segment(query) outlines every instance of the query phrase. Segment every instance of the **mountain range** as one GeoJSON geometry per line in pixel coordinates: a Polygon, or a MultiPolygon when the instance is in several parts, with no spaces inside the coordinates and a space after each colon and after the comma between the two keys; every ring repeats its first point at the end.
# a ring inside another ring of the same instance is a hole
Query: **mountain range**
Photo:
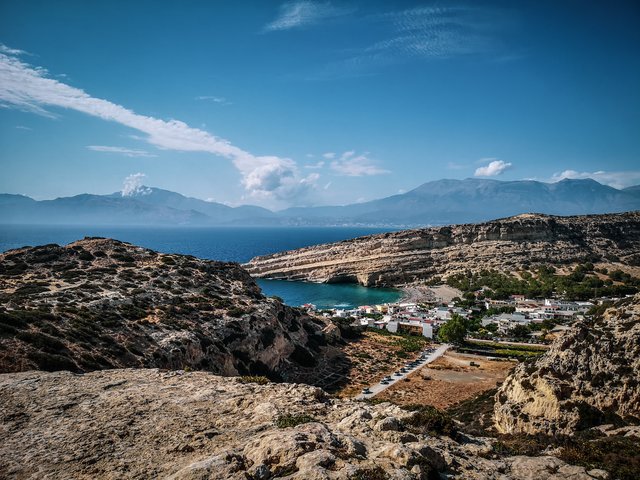
{"type": "Polygon", "coordinates": [[[566,179],[552,184],[530,180],[506,181],[479,179],[452,180],[444,179],[426,183],[408,192],[367,202],[340,206],[295,207],[275,212],[261,207],[246,205],[234,207],[189,197],[159,188],[141,187],[126,196],[121,192],[105,195],[84,194],[40,201],[22,195],[0,194],[0,224],[78,224],[161,225],[310,226],[360,225],[377,226],[416,226],[474,222],[532,212],[557,215],[573,215],[622,212],[640,209],[640,185],[619,190],[590,179],[566,179]]]}

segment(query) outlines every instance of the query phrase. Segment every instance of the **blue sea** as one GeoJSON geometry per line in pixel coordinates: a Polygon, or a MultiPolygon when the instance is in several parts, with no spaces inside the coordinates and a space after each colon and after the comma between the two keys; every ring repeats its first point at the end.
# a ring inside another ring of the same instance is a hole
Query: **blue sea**
{"type": "MultiPolygon", "coordinates": [[[[0,225],[0,252],[20,247],[55,243],[63,245],[88,236],[110,237],[166,253],[181,253],[207,259],[238,262],[243,263],[258,255],[262,255],[324,243],[332,242],[392,230],[377,228],[353,227],[290,227],[153,227],[0,225]]],[[[396,301],[400,296],[400,292],[392,289],[375,289],[347,284],[319,284],[273,280],[257,280],[266,295],[278,295],[289,305],[296,306],[311,302],[319,308],[347,307],[396,301]]]]}

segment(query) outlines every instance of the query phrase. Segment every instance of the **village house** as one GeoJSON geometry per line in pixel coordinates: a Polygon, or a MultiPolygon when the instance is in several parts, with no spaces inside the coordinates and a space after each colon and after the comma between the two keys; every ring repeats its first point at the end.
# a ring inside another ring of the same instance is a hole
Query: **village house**
{"type": "Polygon", "coordinates": [[[532,321],[523,314],[513,313],[511,314],[504,313],[483,318],[481,323],[483,327],[493,323],[498,325],[498,332],[503,334],[507,333],[518,325],[528,325],[532,321]]]}

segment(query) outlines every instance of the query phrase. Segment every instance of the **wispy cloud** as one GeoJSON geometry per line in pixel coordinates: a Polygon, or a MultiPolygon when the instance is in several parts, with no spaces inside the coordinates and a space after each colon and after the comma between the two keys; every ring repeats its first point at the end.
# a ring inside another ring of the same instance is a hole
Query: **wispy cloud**
{"type": "Polygon", "coordinates": [[[194,128],[179,120],[164,120],[140,114],[107,100],[93,97],[82,90],[71,86],[51,77],[46,69],[29,65],[12,54],[0,53],[0,107],[15,108],[49,117],[56,117],[47,109],[53,107],[72,110],[126,126],[143,134],[141,138],[156,148],[186,152],[206,152],[231,160],[242,176],[242,184],[251,196],[268,199],[289,200],[302,196],[312,183],[313,178],[301,176],[296,163],[292,159],[273,156],[257,156],[203,130],[194,128]]]}
{"type": "Polygon", "coordinates": [[[485,7],[453,6],[423,7],[394,12],[385,15],[395,28],[395,36],[370,47],[374,51],[392,50],[409,56],[432,57],[447,57],[477,53],[484,53],[496,46],[496,32],[505,24],[505,13],[485,7]]]}
{"type": "Polygon", "coordinates": [[[19,55],[29,55],[29,53],[23,50],[11,48],[1,43],[0,44],[0,53],[16,56],[19,55]]]}
{"type": "Polygon", "coordinates": [[[560,172],[554,173],[549,181],[552,182],[557,182],[566,179],[592,179],[609,186],[619,189],[640,184],[640,171],[609,171],[579,172],[571,169],[560,172]]]}
{"type": "Polygon", "coordinates": [[[447,168],[451,170],[461,170],[465,168],[465,165],[454,162],[448,162],[447,164],[447,168]]]}
{"type": "Polygon", "coordinates": [[[327,2],[317,2],[305,0],[284,3],[280,8],[278,17],[263,28],[264,32],[278,31],[304,27],[319,23],[326,20],[342,16],[351,13],[353,9],[342,7],[337,7],[327,2]]]}
{"type": "Polygon", "coordinates": [[[342,154],[340,158],[331,162],[331,169],[340,175],[349,176],[368,176],[392,173],[390,171],[380,168],[368,157],[368,153],[366,152],[360,155],[356,155],[355,151],[348,151],[342,154]]]}
{"type": "Polygon", "coordinates": [[[333,152],[328,152],[321,155],[326,159],[334,159],[336,156],[337,155],[333,152]]]}
{"type": "Polygon", "coordinates": [[[483,56],[489,60],[511,61],[521,57],[507,48],[508,43],[506,36],[516,24],[516,19],[512,12],[494,7],[459,5],[452,4],[447,6],[432,6],[390,11],[378,14],[351,18],[354,28],[365,27],[368,32],[380,32],[377,41],[365,45],[351,46],[341,52],[336,52],[339,58],[307,78],[320,80],[338,77],[359,77],[369,75],[380,68],[414,60],[429,60],[444,59],[462,56],[483,56]]]}
{"type": "Polygon", "coordinates": [[[124,148],[125,147],[107,146],[91,145],[86,147],[88,149],[94,151],[101,152],[118,154],[123,155],[129,157],[156,157],[156,155],[144,150],[124,148]]]}
{"type": "Polygon", "coordinates": [[[25,126],[21,125],[17,125],[15,128],[20,130],[31,131],[32,129],[32,128],[25,126]]]}
{"type": "Polygon", "coordinates": [[[197,100],[206,101],[210,101],[216,103],[224,105],[229,105],[233,104],[226,99],[226,98],[218,96],[213,96],[206,95],[202,96],[198,96],[194,98],[197,100]]]}
{"type": "Polygon", "coordinates": [[[477,168],[475,171],[474,176],[496,176],[501,174],[508,169],[512,167],[512,163],[505,162],[501,160],[493,159],[484,159],[487,160],[491,160],[489,164],[485,166],[477,168]]]}
{"type": "Polygon", "coordinates": [[[320,169],[324,167],[325,163],[324,161],[319,161],[318,163],[305,165],[305,168],[310,169],[320,169]]]}

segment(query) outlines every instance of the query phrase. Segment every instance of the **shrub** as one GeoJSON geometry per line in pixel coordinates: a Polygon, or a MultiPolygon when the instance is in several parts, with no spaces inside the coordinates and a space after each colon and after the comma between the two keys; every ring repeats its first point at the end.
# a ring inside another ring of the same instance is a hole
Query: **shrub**
{"type": "Polygon", "coordinates": [[[640,439],[632,437],[609,437],[586,442],[570,440],[558,456],[567,463],[584,466],[588,469],[597,468],[602,468],[608,471],[612,478],[619,480],[634,480],[640,478],[640,457],[638,453],[640,449],[640,439]]]}
{"type": "Polygon", "coordinates": [[[450,415],[432,406],[428,405],[411,404],[403,406],[402,408],[409,411],[415,412],[413,416],[403,422],[415,433],[428,433],[432,435],[445,435],[453,437],[458,433],[454,422],[450,415]]]}
{"type": "Polygon", "coordinates": [[[315,420],[314,418],[308,415],[304,414],[297,414],[299,415],[291,414],[285,414],[279,416],[275,421],[275,425],[279,428],[295,427],[295,426],[307,423],[314,422],[315,420]]]}
{"type": "Polygon", "coordinates": [[[68,370],[74,372],[80,371],[79,370],[75,363],[69,358],[64,356],[36,351],[28,353],[28,358],[35,362],[39,369],[46,371],[68,370]]]}
{"type": "Polygon", "coordinates": [[[175,265],[176,263],[174,259],[172,257],[168,256],[162,256],[161,258],[161,262],[167,265],[175,265]]]}
{"type": "Polygon", "coordinates": [[[49,289],[46,285],[48,284],[35,283],[31,283],[18,287],[13,294],[19,297],[23,296],[27,296],[41,293],[49,291],[49,289]]]}
{"type": "Polygon", "coordinates": [[[350,480],[387,480],[389,477],[387,473],[379,466],[374,467],[366,468],[361,468],[356,471],[350,478],[350,480]]]}
{"type": "Polygon", "coordinates": [[[507,434],[499,437],[499,439],[492,447],[493,452],[501,456],[503,455],[508,456],[518,455],[533,456],[538,455],[554,442],[553,438],[543,434],[536,435],[522,434],[507,434]]]}
{"type": "Polygon", "coordinates": [[[94,259],[94,255],[87,251],[83,251],[81,252],[80,252],[78,257],[80,260],[89,261],[93,260],[94,259]]]}
{"type": "Polygon", "coordinates": [[[22,331],[15,336],[17,338],[31,345],[35,348],[43,350],[52,353],[56,353],[62,350],[66,350],[64,344],[57,339],[49,335],[40,332],[22,331]]]}
{"type": "Polygon", "coordinates": [[[246,312],[241,308],[237,307],[233,307],[227,310],[227,315],[236,318],[242,317],[246,312]]]}
{"type": "Polygon", "coordinates": [[[127,263],[133,263],[135,260],[131,255],[119,253],[114,253],[110,255],[111,258],[120,262],[127,263]]]}

